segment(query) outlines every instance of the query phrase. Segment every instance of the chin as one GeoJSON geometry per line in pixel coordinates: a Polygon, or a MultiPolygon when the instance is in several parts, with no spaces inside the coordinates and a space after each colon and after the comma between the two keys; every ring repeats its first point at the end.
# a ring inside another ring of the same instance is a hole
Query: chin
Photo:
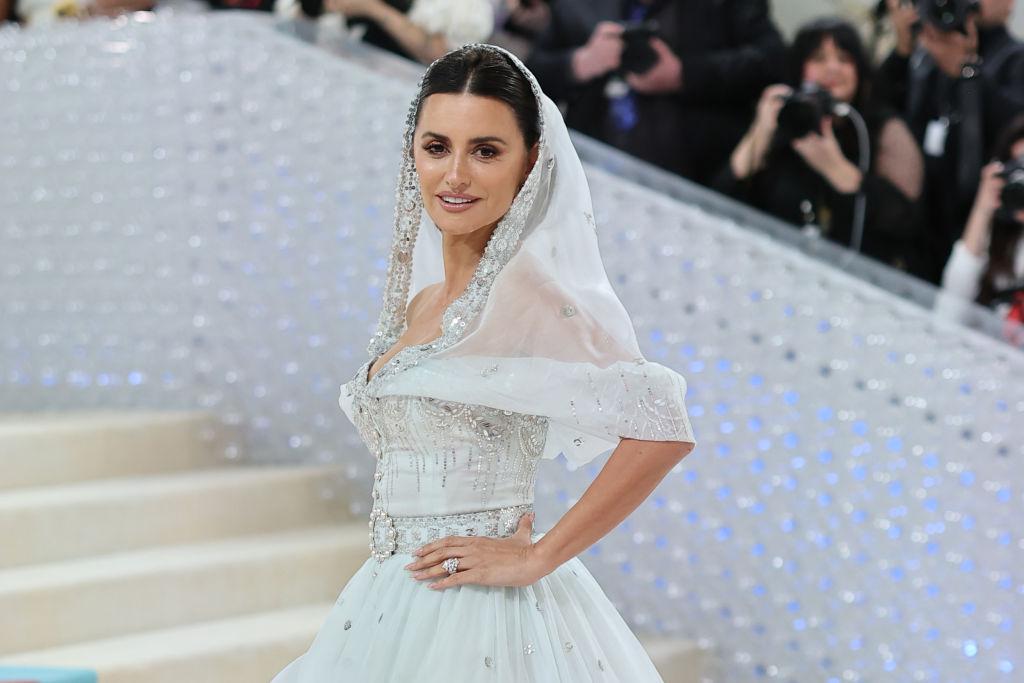
{"type": "Polygon", "coordinates": [[[436,217],[430,216],[435,225],[437,226],[441,233],[456,236],[470,234],[480,229],[490,223],[485,223],[481,224],[479,220],[468,216],[453,219],[450,215],[436,217]]]}

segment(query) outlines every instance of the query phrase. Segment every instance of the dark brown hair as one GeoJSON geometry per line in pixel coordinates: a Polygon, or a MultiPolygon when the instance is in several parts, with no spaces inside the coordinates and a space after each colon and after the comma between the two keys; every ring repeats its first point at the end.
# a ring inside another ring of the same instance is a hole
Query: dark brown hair
{"type": "Polygon", "coordinates": [[[495,49],[470,45],[450,52],[444,56],[432,67],[424,80],[417,100],[416,121],[417,124],[424,99],[433,94],[457,94],[464,93],[497,99],[508,105],[513,111],[520,131],[524,138],[527,149],[531,149],[540,138],[539,107],[528,79],[506,55],[495,49]]]}

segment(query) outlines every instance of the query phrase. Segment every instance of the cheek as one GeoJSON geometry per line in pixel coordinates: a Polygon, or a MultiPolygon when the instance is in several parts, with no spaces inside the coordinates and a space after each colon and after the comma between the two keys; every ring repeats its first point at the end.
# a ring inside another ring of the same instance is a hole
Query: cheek
{"type": "Polygon", "coordinates": [[[429,183],[439,174],[439,164],[434,160],[429,157],[417,154],[414,158],[416,172],[420,179],[425,189],[430,189],[429,183]]]}
{"type": "Polygon", "coordinates": [[[806,63],[804,66],[801,78],[805,82],[809,81],[814,82],[820,81],[820,68],[814,63],[806,63]]]}
{"type": "Polygon", "coordinates": [[[505,159],[504,163],[492,165],[479,169],[476,177],[480,187],[485,188],[489,201],[495,204],[510,204],[515,195],[518,188],[519,178],[517,171],[521,166],[522,160],[505,159]]]}

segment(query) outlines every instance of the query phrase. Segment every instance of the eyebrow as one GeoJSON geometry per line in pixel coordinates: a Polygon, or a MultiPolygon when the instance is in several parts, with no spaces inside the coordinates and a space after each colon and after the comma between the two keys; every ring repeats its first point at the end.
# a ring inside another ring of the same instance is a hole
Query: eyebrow
{"type": "MultiPolygon", "coordinates": [[[[506,145],[508,144],[502,138],[495,136],[484,136],[472,138],[469,142],[472,144],[479,144],[491,142],[497,142],[506,145]]],[[[420,138],[433,137],[445,142],[450,142],[450,140],[447,136],[437,133],[429,131],[425,131],[420,138]]]]}

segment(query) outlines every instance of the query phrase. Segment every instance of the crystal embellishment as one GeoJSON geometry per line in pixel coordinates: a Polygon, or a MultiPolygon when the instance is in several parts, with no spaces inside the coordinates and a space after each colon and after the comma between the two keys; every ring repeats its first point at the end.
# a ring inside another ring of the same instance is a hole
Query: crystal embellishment
{"type": "Polygon", "coordinates": [[[380,561],[392,555],[398,549],[397,532],[393,520],[381,508],[374,508],[370,514],[369,526],[370,530],[370,547],[373,557],[380,561]]]}
{"type": "Polygon", "coordinates": [[[434,516],[389,516],[382,511],[376,516],[378,521],[382,518],[386,519],[386,528],[395,532],[380,539],[381,545],[374,546],[379,537],[374,536],[371,542],[372,555],[380,562],[396,553],[410,554],[423,545],[447,536],[460,535],[470,535],[494,537],[506,537],[513,534],[521,517],[534,509],[532,504],[519,505],[476,512],[434,516]]]}
{"type": "Polygon", "coordinates": [[[574,306],[570,304],[567,304],[562,307],[562,315],[568,319],[576,314],[576,310],[574,306]]]}

